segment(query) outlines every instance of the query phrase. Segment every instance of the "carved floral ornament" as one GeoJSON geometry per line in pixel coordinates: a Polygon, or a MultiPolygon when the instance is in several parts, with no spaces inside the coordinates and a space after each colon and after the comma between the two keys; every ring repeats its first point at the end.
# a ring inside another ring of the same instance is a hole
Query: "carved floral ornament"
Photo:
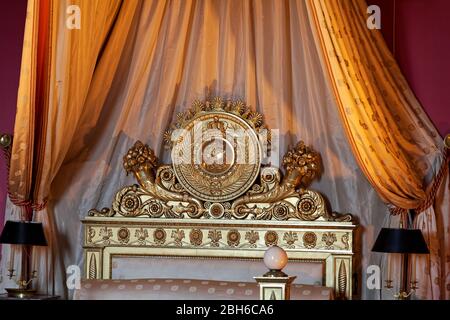
{"type": "Polygon", "coordinates": [[[330,231],[306,230],[299,231],[287,230],[274,230],[223,228],[219,229],[215,227],[212,229],[195,226],[186,226],[178,228],[122,225],[116,227],[88,226],[85,245],[102,247],[111,245],[124,247],[143,246],[154,246],[168,248],[172,247],[211,248],[223,248],[227,249],[242,248],[265,248],[276,245],[289,250],[303,249],[312,250],[347,251],[351,250],[351,241],[350,234],[343,230],[330,231]]]}
{"type": "Polygon", "coordinates": [[[199,229],[192,229],[189,235],[190,239],[190,243],[195,246],[198,246],[202,244],[203,236],[203,234],[201,230],[199,229]]]}
{"type": "MultiPolygon", "coordinates": [[[[301,141],[295,146],[287,151],[282,160],[285,176],[276,168],[264,165],[263,160],[271,145],[271,136],[261,114],[253,111],[242,101],[223,101],[220,97],[203,102],[196,101],[189,110],[177,116],[177,120],[164,135],[167,145],[172,151],[172,164],[160,164],[153,150],[138,140],[122,159],[125,172],[134,174],[139,184],[123,188],[117,193],[111,208],[90,211],[88,215],[112,217],[118,215],[129,217],[147,216],[153,218],[232,219],[279,220],[287,220],[291,219],[309,221],[319,220],[328,221],[351,221],[351,216],[336,214],[327,210],[323,197],[317,192],[307,189],[311,182],[321,174],[320,155],[310,146],[301,141]],[[261,134],[265,139],[262,144],[261,134]]],[[[203,242],[199,233],[190,235],[190,241],[194,243],[203,242]]],[[[233,243],[241,240],[227,237],[227,241],[233,243]]],[[[212,242],[216,241],[214,235],[208,234],[212,242]]],[[[181,241],[180,235],[174,238],[177,243],[181,241]]]]}

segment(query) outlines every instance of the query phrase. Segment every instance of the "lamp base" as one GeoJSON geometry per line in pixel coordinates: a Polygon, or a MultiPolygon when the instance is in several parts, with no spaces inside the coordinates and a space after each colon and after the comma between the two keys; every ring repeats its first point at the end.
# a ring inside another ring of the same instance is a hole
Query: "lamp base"
{"type": "Polygon", "coordinates": [[[37,293],[37,290],[35,289],[15,288],[5,288],[9,297],[20,298],[27,298],[33,296],[37,293]]]}
{"type": "Polygon", "coordinates": [[[405,291],[400,291],[398,294],[394,295],[394,298],[397,300],[410,300],[410,297],[413,292],[414,291],[410,291],[409,293],[405,291]]]}
{"type": "Polygon", "coordinates": [[[263,277],[287,277],[289,276],[282,271],[280,270],[270,270],[270,271],[264,274],[263,277]]]}

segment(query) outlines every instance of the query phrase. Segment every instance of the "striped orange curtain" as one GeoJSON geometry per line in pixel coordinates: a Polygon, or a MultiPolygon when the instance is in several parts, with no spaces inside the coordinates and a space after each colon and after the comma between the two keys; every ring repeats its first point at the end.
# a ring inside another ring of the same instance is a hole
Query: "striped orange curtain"
{"type": "Polygon", "coordinates": [[[21,78],[19,88],[19,95],[22,99],[18,101],[18,107],[16,119],[20,126],[20,130],[15,130],[15,139],[12,147],[13,161],[10,161],[10,174],[8,188],[10,200],[16,205],[22,208],[20,219],[25,220],[32,220],[32,207],[40,207],[44,205],[33,202],[32,192],[37,161],[39,157],[39,142],[41,137],[39,133],[42,129],[42,119],[45,93],[45,89],[48,84],[45,80],[49,74],[46,67],[48,60],[51,12],[49,0],[41,1],[29,1],[27,7],[27,16],[23,49],[21,78]]]}
{"type": "Polygon", "coordinates": [[[77,130],[83,116],[92,111],[85,108],[85,103],[89,94],[98,101],[105,97],[125,43],[126,36],[130,30],[132,18],[139,7],[141,1],[103,0],[29,0],[26,20],[13,144],[11,149],[8,188],[9,198],[13,204],[20,207],[20,220],[34,220],[43,222],[50,250],[39,249],[32,259],[32,265],[42,274],[37,285],[42,291],[53,292],[56,278],[64,275],[54,273],[58,253],[57,228],[55,224],[51,207],[46,205],[51,202],[51,185],[65,158],[72,143],[78,139],[77,130]],[[79,28],[71,28],[67,22],[69,18],[70,7],[78,11],[80,20],[79,28]],[[91,87],[92,83],[102,83],[105,92],[92,91],[91,87]]]}
{"type": "Polygon", "coordinates": [[[324,64],[329,75],[338,104],[341,118],[354,154],[369,181],[383,199],[402,211],[419,208],[427,199],[426,188],[444,159],[443,144],[438,132],[415,97],[385,43],[379,30],[369,30],[366,23],[367,15],[367,3],[363,0],[350,1],[346,0],[309,0],[309,6],[312,18],[315,24],[319,43],[323,54],[324,64]]]}
{"type": "Polygon", "coordinates": [[[367,27],[367,3],[363,0],[307,0],[308,8],[325,71],[330,79],[343,125],[354,155],[368,180],[384,201],[391,206],[391,213],[405,215],[408,209],[413,209],[418,215],[414,226],[421,228],[427,238],[431,253],[428,258],[420,258],[418,265],[421,271],[422,296],[426,298],[443,298],[448,295],[446,273],[449,268],[447,253],[450,247],[448,233],[441,232],[449,228],[448,213],[450,209],[450,203],[441,200],[447,199],[450,191],[446,186],[448,175],[448,150],[443,147],[443,140],[414,95],[384,41],[380,32],[367,27]]]}
{"type": "MultiPolygon", "coordinates": [[[[139,3],[138,1],[127,2],[102,0],[81,0],[77,1],[55,0],[29,0],[28,4],[17,107],[14,137],[11,153],[9,180],[9,197],[14,204],[23,208],[23,219],[32,219],[32,210],[38,211],[44,209],[48,199],[51,183],[63,161],[72,140],[77,138],[76,129],[84,110],[84,104],[101,55],[112,55],[113,49],[120,49],[124,41],[120,34],[126,33],[130,26],[129,17],[133,15],[139,3]],[[68,18],[67,9],[70,5],[79,8],[80,29],[69,29],[66,24],[68,18]],[[104,43],[111,35],[111,28],[120,26],[120,30],[112,36],[112,42],[120,47],[110,48],[108,52],[104,52],[104,43]]],[[[120,50],[116,50],[115,61],[119,59],[120,50]]],[[[114,59],[108,61],[113,72],[114,59]]]]}

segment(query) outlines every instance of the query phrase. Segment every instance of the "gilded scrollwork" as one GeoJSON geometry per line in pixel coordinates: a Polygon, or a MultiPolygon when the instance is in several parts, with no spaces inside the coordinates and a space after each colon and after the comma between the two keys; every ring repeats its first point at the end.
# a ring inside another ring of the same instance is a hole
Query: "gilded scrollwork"
{"type": "MultiPolygon", "coordinates": [[[[352,218],[349,214],[343,215],[328,211],[322,194],[307,188],[313,180],[321,174],[320,154],[301,140],[283,156],[282,163],[285,170],[284,176],[278,168],[265,167],[260,164],[259,146],[245,155],[257,157],[256,165],[245,169],[241,166],[224,164],[220,165],[206,163],[192,164],[188,168],[183,164],[160,164],[153,149],[138,140],[128,151],[123,160],[123,166],[126,172],[134,174],[139,184],[125,187],[117,192],[111,208],[93,209],[88,212],[91,217],[128,217],[212,219],[234,219],[275,220],[284,221],[289,220],[351,222],[352,218]],[[259,171],[259,179],[255,180],[256,176],[259,171]]],[[[208,128],[218,129],[223,135],[228,126],[248,126],[254,134],[267,133],[267,127],[264,123],[262,115],[252,110],[242,101],[226,101],[220,98],[215,98],[205,101],[195,101],[190,109],[177,115],[176,123],[164,135],[166,142],[172,149],[186,142],[190,146],[185,135],[177,136],[176,129],[191,128],[194,120],[204,119],[208,128]]],[[[230,147],[231,155],[238,151],[235,145],[225,143],[225,135],[221,141],[230,147]]],[[[267,143],[271,143],[269,133],[267,143]]]]}
{"type": "Polygon", "coordinates": [[[344,214],[339,213],[335,212],[331,212],[328,219],[329,221],[344,222],[351,222],[353,218],[351,214],[348,213],[344,214]]]}
{"type": "Polygon", "coordinates": [[[88,215],[88,216],[97,217],[111,217],[115,215],[115,211],[109,208],[104,208],[100,210],[94,209],[89,210],[88,215]]]}
{"type": "Polygon", "coordinates": [[[178,192],[184,191],[180,184],[177,184],[176,181],[175,175],[171,166],[167,165],[162,165],[157,168],[156,176],[156,180],[162,184],[165,188],[171,191],[178,192]]]}
{"type": "Polygon", "coordinates": [[[315,220],[320,217],[327,218],[327,213],[323,199],[317,192],[303,189],[297,190],[301,186],[306,187],[314,178],[320,174],[320,155],[310,147],[305,145],[301,140],[294,148],[289,150],[283,159],[283,164],[286,169],[286,174],[282,180],[278,169],[274,168],[266,168],[261,171],[261,184],[233,202],[234,217],[238,219],[244,219],[249,216],[255,219],[266,220],[274,219],[279,220],[297,219],[304,220],[315,220]],[[303,212],[303,208],[308,209],[303,212]]]}
{"type": "MultiPolygon", "coordinates": [[[[127,173],[133,172],[136,177],[141,187],[139,191],[143,191],[145,196],[149,196],[155,200],[152,204],[154,205],[155,201],[160,203],[163,208],[163,214],[173,218],[181,218],[185,213],[191,218],[199,218],[203,214],[202,203],[198,200],[189,195],[180,188],[181,191],[174,191],[167,188],[167,183],[161,182],[170,180],[170,172],[166,170],[157,171],[160,175],[155,181],[155,170],[158,160],[154,155],[154,152],[146,145],[139,141],[137,141],[124,158],[123,164],[127,173]],[[170,201],[179,203],[176,207],[168,205],[170,201]]],[[[139,215],[152,215],[152,211],[148,211],[139,215]]],[[[119,192],[114,203],[117,204],[117,199],[121,191],[119,192]]],[[[137,216],[133,212],[130,216],[137,216]]],[[[134,191],[138,191],[133,185],[134,191]]]]}
{"type": "Polygon", "coordinates": [[[173,207],[173,206],[152,197],[139,187],[136,185],[127,187],[119,191],[116,195],[115,201],[113,203],[112,210],[117,213],[125,217],[131,217],[148,216],[154,218],[158,218],[163,216],[167,218],[180,218],[181,216],[173,207]]]}

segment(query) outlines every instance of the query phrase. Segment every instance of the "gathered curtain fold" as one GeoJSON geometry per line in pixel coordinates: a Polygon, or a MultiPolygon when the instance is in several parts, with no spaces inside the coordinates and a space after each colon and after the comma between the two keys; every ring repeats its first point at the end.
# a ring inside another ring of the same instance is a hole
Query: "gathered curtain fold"
{"type": "Polygon", "coordinates": [[[55,269],[58,264],[56,259],[62,259],[57,233],[57,227],[52,211],[51,194],[51,186],[65,158],[72,143],[79,138],[77,131],[83,116],[91,110],[86,110],[85,102],[93,84],[101,83],[105,91],[96,93],[96,97],[100,99],[105,96],[124,47],[126,36],[131,26],[131,21],[139,5],[138,1],[80,0],[28,0],[17,104],[17,109],[13,143],[10,152],[10,161],[8,185],[8,193],[10,201],[16,207],[10,208],[15,219],[39,221],[43,223],[50,250],[43,248],[36,248],[29,267],[39,271],[40,277],[37,286],[48,293],[55,293],[55,269]],[[80,19],[78,29],[70,24],[71,19],[80,19]]]}
{"type": "Polygon", "coordinates": [[[449,204],[442,200],[447,199],[450,191],[446,185],[448,178],[448,150],[444,148],[442,139],[410,88],[382,37],[380,31],[367,27],[368,7],[365,0],[307,0],[308,8],[311,20],[314,25],[315,34],[325,71],[329,77],[346,134],[354,155],[368,180],[383,200],[391,206],[391,213],[405,215],[411,208],[419,215],[413,225],[423,230],[432,254],[427,257],[419,257],[411,267],[422,270],[418,294],[426,298],[443,298],[448,297],[447,285],[449,268],[447,255],[450,245],[447,233],[449,204]]]}
{"type": "Polygon", "coordinates": [[[427,198],[426,187],[438,169],[443,159],[442,140],[434,126],[415,97],[403,76],[395,60],[386,45],[379,30],[372,30],[367,27],[367,5],[365,0],[350,1],[344,0],[308,0],[313,23],[315,23],[321,50],[337,101],[343,125],[354,154],[369,181],[385,201],[401,209],[417,209],[427,198]]]}
{"type": "Polygon", "coordinates": [[[48,0],[29,0],[28,4],[17,105],[16,122],[13,141],[8,185],[10,199],[14,204],[38,211],[44,209],[48,198],[51,184],[59,169],[67,153],[72,141],[77,139],[77,128],[83,115],[90,110],[85,110],[85,101],[93,82],[102,82],[106,90],[124,46],[124,36],[129,28],[131,19],[138,5],[138,1],[119,1],[97,0],[84,1],[48,0]],[[69,28],[67,22],[69,18],[80,19],[80,29],[69,28]],[[77,17],[70,17],[66,11],[69,6],[75,6],[79,9],[77,17]],[[105,73],[106,66],[103,60],[107,60],[108,77],[105,73]]]}

